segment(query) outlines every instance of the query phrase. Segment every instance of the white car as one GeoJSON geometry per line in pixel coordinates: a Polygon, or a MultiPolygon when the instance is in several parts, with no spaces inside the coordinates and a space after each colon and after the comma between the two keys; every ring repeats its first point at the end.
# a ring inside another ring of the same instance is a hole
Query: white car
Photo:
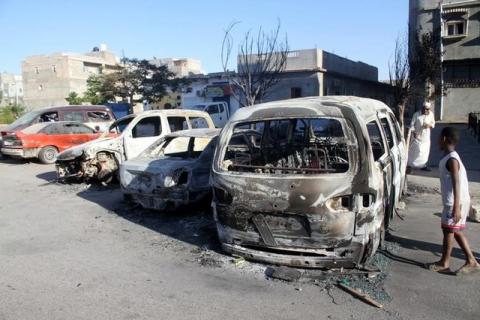
{"type": "Polygon", "coordinates": [[[199,128],[215,128],[214,123],[208,114],[201,111],[172,109],[174,110],[154,110],[126,116],[118,120],[111,125],[108,132],[98,139],[89,142],[66,150],[58,155],[56,163],[59,178],[64,180],[69,178],[73,178],[86,180],[95,179],[108,183],[115,177],[120,164],[126,160],[136,157],[149,146],[163,136],[176,131],[199,128]]]}

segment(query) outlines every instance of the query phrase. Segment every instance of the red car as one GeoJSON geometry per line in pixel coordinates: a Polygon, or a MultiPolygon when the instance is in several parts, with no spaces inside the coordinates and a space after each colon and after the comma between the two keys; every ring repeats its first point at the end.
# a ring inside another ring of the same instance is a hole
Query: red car
{"type": "Polygon", "coordinates": [[[43,163],[47,164],[54,163],[59,152],[61,152],[69,148],[98,138],[102,133],[96,131],[90,127],[78,122],[61,121],[59,122],[48,122],[35,124],[14,133],[3,135],[3,141],[1,153],[8,156],[23,158],[37,158],[43,163]]]}

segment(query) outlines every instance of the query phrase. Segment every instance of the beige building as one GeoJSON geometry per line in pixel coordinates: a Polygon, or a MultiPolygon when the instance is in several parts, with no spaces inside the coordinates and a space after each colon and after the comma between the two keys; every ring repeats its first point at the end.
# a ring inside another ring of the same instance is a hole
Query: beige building
{"type": "Polygon", "coordinates": [[[204,72],[201,66],[201,61],[199,60],[188,58],[179,58],[181,59],[173,58],[155,58],[150,61],[151,63],[158,66],[163,65],[167,66],[169,70],[173,72],[178,77],[185,77],[197,74],[203,74],[204,72]]]}
{"type": "Polygon", "coordinates": [[[106,46],[101,44],[100,48],[96,47],[90,52],[85,54],[69,53],[55,53],[48,55],[40,55],[27,57],[22,63],[22,68],[24,99],[25,105],[30,108],[34,108],[67,104],[66,98],[71,92],[75,92],[81,95],[86,91],[86,81],[90,75],[114,70],[118,68],[118,58],[111,52],[107,51],[106,46]]]}

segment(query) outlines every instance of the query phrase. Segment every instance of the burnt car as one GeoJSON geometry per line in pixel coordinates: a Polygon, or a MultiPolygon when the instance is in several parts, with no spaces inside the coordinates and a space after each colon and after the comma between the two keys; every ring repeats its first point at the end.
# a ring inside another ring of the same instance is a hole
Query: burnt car
{"type": "Polygon", "coordinates": [[[160,138],[172,132],[195,128],[214,128],[214,123],[206,112],[191,110],[172,109],[174,110],[152,110],[126,116],[114,122],[106,133],[98,139],[66,150],[58,155],[56,165],[58,177],[62,180],[82,180],[87,181],[96,180],[104,183],[109,183],[117,177],[119,166],[122,162],[136,157],[149,146],[160,138]]]}
{"type": "Polygon", "coordinates": [[[199,203],[203,200],[211,200],[211,188],[209,182],[211,165],[220,129],[191,129],[169,134],[155,142],[137,157],[120,164],[120,182],[122,190],[126,198],[130,198],[145,208],[160,210],[171,210],[181,206],[199,203]]]}
{"type": "Polygon", "coordinates": [[[391,110],[380,101],[355,97],[329,96],[294,99],[267,103],[239,109],[222,131],[213,162],[211,181],[214,195],[212,203],[219,238],[225,251],[250,259],[268,263],[311,268],[360,267],[374,254],[382,240],[401,191],[406,162],[405,145],[397,123],[391,110]]]}

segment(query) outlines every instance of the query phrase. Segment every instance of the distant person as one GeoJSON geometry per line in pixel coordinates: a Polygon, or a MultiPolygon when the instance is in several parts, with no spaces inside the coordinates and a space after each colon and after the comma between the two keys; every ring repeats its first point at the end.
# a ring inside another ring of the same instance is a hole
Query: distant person
{"type": "Polygon", "coordinates": [[[411,168],[421,169],[425,171],[430,171],[427,164],[429,156],[431,143],[431,130],[435,125],[434,115],[431,111],[431,105],[428,101],[423,104],[422,110],[415,113],[412,118],[410,126],[410,130],[412,130],[412,140],[410,144],[408,156],[408,166],[411,168]]]}
{"type": "Polygon", "coordinates": [[[444,156],[439,163],[439,171],[441,186],[442,201],[444,206],[441,221],[441,225],[443,232],[443,250],[441,259],[437,262],[429,265],[429,269],[436,272],[450,272],[449,265],[451,255],[453,247],[453,240],[454,238],[465,254],[466,262],[456,273],[459,274],[467,274],[480,271],[480,265],[476,260],[470,248],[466,238],[462,232],[465,228],[470,205],[469,185],[466,170],[458,154],[455,149],[459,139],[458,130],[452,127],[445,127],[442,131],[439,140],[440,149],[444,152],[444,156]]]}

